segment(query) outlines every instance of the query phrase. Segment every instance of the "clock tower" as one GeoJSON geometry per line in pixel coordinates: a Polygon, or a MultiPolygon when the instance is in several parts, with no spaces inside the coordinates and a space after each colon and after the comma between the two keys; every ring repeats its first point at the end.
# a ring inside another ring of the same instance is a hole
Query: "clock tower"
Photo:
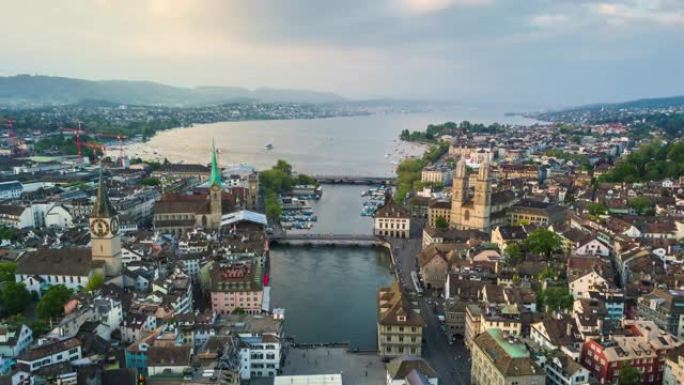
{"type": "Polygon", "coordinates": [[[114,277],[120,275],[122,271],[121,246],[121,241],[118,233],[119,229],[119,224],[118,217],[109,200],[107,190],[102,173],[101,168],[96,199],[90,219],[90,225],[92,256],[92,261],[103,261],[105,265],[104,269],[106,277],[114,277]]]}

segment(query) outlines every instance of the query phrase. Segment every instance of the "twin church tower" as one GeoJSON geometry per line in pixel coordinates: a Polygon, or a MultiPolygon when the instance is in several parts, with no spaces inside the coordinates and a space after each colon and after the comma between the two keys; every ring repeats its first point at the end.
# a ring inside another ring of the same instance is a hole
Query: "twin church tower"
{"type": "Polygon", "coordinates": [[[479,170],[474,186],[474,195],[472,199],[469,199],[469,174],[467,170],[465,161],[461,158],[457,163],[453,180],[451,209],[450,218],[450,226],[455,229],[464,230],[473,229],[487,231],[491,228],[492,200],[492,181],[490,176],[489,163],[486,161],[481,164],[479,170]]]}

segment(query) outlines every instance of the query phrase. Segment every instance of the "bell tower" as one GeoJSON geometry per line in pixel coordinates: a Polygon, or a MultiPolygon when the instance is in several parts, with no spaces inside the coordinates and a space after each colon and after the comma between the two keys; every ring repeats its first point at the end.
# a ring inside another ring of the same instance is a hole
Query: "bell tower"
{"type": "Polygon", "coordinates": [[[103,261],[105,265],[104,270],[106,277],[114,277],[120,275],[122,270],[121,247],[118,216],[110,203],[107,190],[102,173],[102,168],[100,172],[96,201],[93,207],[90,219],[91,248],[93,261],[103,261]]]}
{"type": "Polygon", "coordinates": [[[463,224],[462,213],[462,208],[466,202],[468,185],[468,174],[466,168],[465,160],[462,157],[457,163],[452,185],[452,197],[450,219],[450,225],[452,228],[461,229],[463,224]]]}
{"type": "Polygon", "coordinates": [[[485,160],[481,163],[475,187],[475,194],[473,200],[473,215],[479,228],[484,231],[488,231],[491,224],[491,210],[492,182],[490,177],[489,162],[485,160]]]}
{"type": "Polygon", "coordinates": [[[219,229],[222,215],[222,191],[221,172],[219,166],[218,168],[216,150],[212,140],[212,149],[211,172],[209,180],[210,197],[210,216],[211,220],[209,226],[215,229],[219,229]]]}

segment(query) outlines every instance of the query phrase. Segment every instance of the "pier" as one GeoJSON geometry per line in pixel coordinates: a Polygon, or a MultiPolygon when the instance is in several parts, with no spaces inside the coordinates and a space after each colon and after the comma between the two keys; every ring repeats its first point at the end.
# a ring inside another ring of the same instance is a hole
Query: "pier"
{"type": "Polygon", "coordinates": [[[371,235],[353,234],[310,234],[281,234],[270,237],[271,244],[275,244],[297,246],[348,246],[346,247],[359,246],[366,247],[377,246],[386,247],[387,243],[383,238],[371,235]]]}
{"type": "Polygon", "coordinates": [[[396,182],[396,178],[383,176],[362,176],[340,175],[312,175],[320,184],[334,184],[357,185],[394,185],[396,182]]]}

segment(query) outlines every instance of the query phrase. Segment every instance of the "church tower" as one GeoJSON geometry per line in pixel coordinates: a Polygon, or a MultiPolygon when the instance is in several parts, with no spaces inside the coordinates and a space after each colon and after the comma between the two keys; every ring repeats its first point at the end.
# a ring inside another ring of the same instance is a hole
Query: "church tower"
{"type": "Polygon", "coordinates": [[[489,162],[485,160],[481,163],[475,187],[475,192],[473,202],[473,219],[478,228],[484,231],[488,231],[491,224],[491,210],[492,182],[490,176],[489,162]]]}
{"type": "Polygon", "coordinates": [[[462,157],[457,163],[452,185],[452,198],[450,220],[450,225],[452,228],[461,229],[463,225],[462,210],[467,200],[468,180],[468,175],[465,162],[462,157]]]}
{"type": "Polygon", "coordinates": [[[118,217],[109,200],[107,190],[102,173],[102,168],[100,172],[96,201],[91,214],[90,223],[92,261],[104,261],[104,272],[106,277],[114,277],[120,275],[122,271],[121,244],[120,235],[118,234],[119,228],[119,224],[118,217]]]}
{"type": "Polygon", "coordinates": [[[217,229],[219,228],[222,215],[222,191],[221,172],[218,166],[217,161],[216,149],[212,141],[212,149],[211,172],[209,180],[210,196],[210,215],[211,221],[210,227],[217,229]]]}

